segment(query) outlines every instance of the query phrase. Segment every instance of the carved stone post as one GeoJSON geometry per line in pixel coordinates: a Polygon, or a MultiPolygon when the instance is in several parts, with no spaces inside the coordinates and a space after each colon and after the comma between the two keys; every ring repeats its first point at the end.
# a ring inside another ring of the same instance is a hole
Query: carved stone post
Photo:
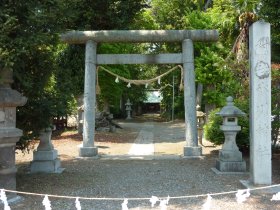
{"type": "MultiPolygon", "coordinates": [[[[8,189],[12,190],[16,190],[16,174],[17,170],[15,166],[15,147],[16,143],[22,135],[22,130],[16,128],[16,106],[22,106],[27,102],[27,98],[22,96],[19,92],[11,89],[10,84],[13,82],[12,77],[12,71],[8,69],[3,69],[5,70],[1,70],[1,77],[2,81],[0,83],[0,188],[8,189]]],[[[19,197],[15,194],[7,194],[8,200],[11,201],[15,200],[19,197]]]]}
{"type": "Polygon", "coordinates": [[[182,44],[183,57],[184,79],[184,95],[185,117],[185,131],[186,145],[184,148],[184,157],[199,157],[202,153],[202,149],[198,146],[197,129],[196,105],[195,88],[195,79],[194,64],[194,60],[193,41],[190,39],[185,39],[182,44]]]}
{"type": "Polygon", "coordinates": [[[259,184],[265,184],[270,185],[272,181],[271,147],[271,58],[270,35],[270,24],[263,21],[258,21],[250,26],[249,34],[250,42],[249,40],[250,63],[250,90],[251,94],[250,101],[250,170],[250,182],[256,185],[259,184]]]}

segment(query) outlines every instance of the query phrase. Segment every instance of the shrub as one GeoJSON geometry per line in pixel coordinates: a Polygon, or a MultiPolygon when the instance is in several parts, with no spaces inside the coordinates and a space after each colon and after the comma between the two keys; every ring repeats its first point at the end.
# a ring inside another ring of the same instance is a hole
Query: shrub
{"type": "MultiPolygon", "coordinates": [[[[223,119],[219,116],[215,114],[220,111],[220,108],[214,110],[210,112],[208,120],[208,122],[204,127],[205,138],[216,145],[220,145],[224,143],[224,135],[223,131],[220,130],[220,125],[222,125],[223,119]]],[[[241,149],[245,149],[249,147],[249,121],[248,117],[244,116],[246,117],[239,117],[238,119],[238,123],[241,127],[243,129],[237,133],[236,140],[237,146],[241,149]]]]}

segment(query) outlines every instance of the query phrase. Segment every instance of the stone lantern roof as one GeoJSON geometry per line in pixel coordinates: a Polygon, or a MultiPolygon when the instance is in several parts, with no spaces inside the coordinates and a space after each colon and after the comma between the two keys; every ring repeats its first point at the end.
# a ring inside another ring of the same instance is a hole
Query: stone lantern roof
{"type": "Polygon", "coordinates": [[[233,98],[230,96],[226,98],[227,104],[227,105],[223,107],[220,111],[221,112],[219,112],[215,114],[223,117],[232,117],[245,116],[246,114],[240,110],[240,109],[235,106],[234,107],[233,98]]]}

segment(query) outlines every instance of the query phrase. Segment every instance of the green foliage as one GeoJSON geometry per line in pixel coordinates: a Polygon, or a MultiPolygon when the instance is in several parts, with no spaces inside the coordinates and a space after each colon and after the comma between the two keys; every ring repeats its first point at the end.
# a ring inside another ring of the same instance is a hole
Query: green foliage
{"type": "MultiPolygon", "coordinates": [[[[74,111],[76,107],[76,98],[83,93],[84,83],[84,46],[78,45],[68,45],[60,43],[58,34],[70,30],[107,30],[116,29],[120,30],[133,29],[219,29],[220,41],[214,44],[195,43],[195,60],[196,82],[204,85],[203,102],[215,104],[221,107],[226,96],[231,95],[240,100],[247,101],[248,95],[248,64],[247,60],[236,62],[230,53],[241,26],[240,16],[247,12],[254,12],[272,24],[272,59],[275,63],[279,61],[280,38],[279,33],[279,0],[216,0],[207,6],[208,0],[154,0],[150,1],[142,0],[55,0],[35,1],[31,0],[19,1],[1,0],[0,5],[0,70],[4,68],[12,68],[14,72],[14,82],[13,87],[28,97],[28,103],[23,107],[18,108],[17,126],[25,131],[23,139],[30,139],[37,135],[39,130],[50,125],[53,116],[64,116],[74,111]]],[[[134,105],[140,103],[145,97],[143,86],[133,86],[128,89],[124,83],[115,84],[115,79],[104,72],[99,71],[99,84],[101,88],[101,95],[97,97],[99,105],[109,103],[113,113],[120,113],[120,98],[126,99],[130,98],[134,105]]],[[[181,52],[181,43],[156,43],[135,45],[134,44],[98,44],[98,53],[150,53],[181,52]]],[[[105,66],[113,72],[130,79],[146,79],[162,73],[167,69],[173,68],[169,65],[155,66],[136,65],[124,66],[105,66]]],[[[175,80],[175,114],[184,118],[184,95],[178,88],[180,81],[180,71],[174,72],[175,80]]],[[[166,88],[162,90],[164,98],[162,102],[167,114],[171,112],[172,88],[166,88]]],[[[277,85],[272,87],[273,114],[279,113],[277,85]]],[[[172,83],[172,74],[162,79],[162,86],[172,83]]],[[[245,141],[247,137],[239,133],[239,138],[245,141]]],[[[153,84],[151,88],[160,88],[158,84],[153,84]]],[[[273,80],[273,84],[277,84],[278,80],[273,80]]],[[[239,142],[240,146],[247,143],[239,142]]]]}
{"type": "MultiPolygon", "coordinates": [[[[59,34],[70,29],[91,30],[114,29],[128,29],[134,23],[135,19],[146,5],[144,0],[121,0],[123,1],[115,0],[57,0],[35,1],[31,0],[21,1],[14,1],[2,0],[0,4],[0,70],[5,67],[13,69],[14,75],[14,82],[13,87],[29,99],[27,103],[24,107],[19,107],[17,111],[17,126],[24,130],[24,135],[21,139],[23,143],[18,147],[23,148],[27,144],[23,141],[37,136],[40,130],[51,125],[53,116],[64,116],[72,112],[75,107],[75,98],[82,92],[83,86],[84,64],[84,47],[78,46],[69,46],[59,43],[59,34]]],[[[106,88],[108,92],[113,90],[106,88]]]]}
{"type": "Polygon", "coordinates": [[[275,147],[278,140],[278,138],[280,130],[280,90],[279,92],[280,86],[280,69],[278,65],[278,68],[272,68],[272,101],[271,106],[272,104],[271,110],[273,118],[272,123],[272,138],[273,146],[275,147]]]}
{"type": "Polygon", "coordinates": [[[220,145],[223,144],[224,140],[224,135],[222,131],[220,129],[220,124],[221,126],[223,121],[222,118],[219,116],[215,114],[220,111],[220,109],[216,109],[212,111],[211,111],[208,117],[208,121],[206,125],[205,123],[204,129],[204,132],[205,138],[216,145],[220,145]]]}
{"type": "Polygon", "coordinates": [[[279,0],[261,0],[260,11],[258,11],[260,17],[265,20],[271,24],[271,31],[272,41],[271,39],[272,45],[271,44],[272,51],[272,61],[279,63],[280,61],[280,18],[279,20],[280,14],[280,4],[279,0]]]}
{"type": "MultiPolygon", "coordinates": [[[[18,2],[14,1],[7,1],[5,0],[0,2],[0,8],[1,12],[0,17],[0,69],[7,67],[13,69],[14,75],[14,82],[13,87],[27,97],[28,101],[26,105],[17,109],[17,126],[23,130],[24,137],[21,139],[30,139],[37,135],[40,130],[51,125],[51,118],[56,106],[54,102],[55,96],[51,89],[54,84],[52,75],[55,68],[54,58],[55,46],[59,40],[56,32],[60,26],[57,22],[58,6],[56,1],[39,1],[35,2],[30,0],[18,2]]],[[[24,143],[20,145],[26,145],[24,143]]]]}

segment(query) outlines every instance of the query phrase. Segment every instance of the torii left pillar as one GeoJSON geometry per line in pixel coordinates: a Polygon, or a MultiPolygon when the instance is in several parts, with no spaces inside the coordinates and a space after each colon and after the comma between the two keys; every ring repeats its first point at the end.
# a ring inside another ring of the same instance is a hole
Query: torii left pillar
{"type": "MultiPolygon", "coordinates": [[[[2,80],[0,84],[0,189],[12,190],[16,190],[16,174],[17,170],[15,164],[15,149],[16,143],[22,135],[22,130],[16,128],[16,106],[22,106],[27,102],[27,98],[22,96],[20,93],[15,90],[11,89],[10,85],[12,82],[12,70],[8,69],[2,69],[1,74],[2,80]]],[[[7,193],[7,198],[8,202],[12,202],[17,201],[20,197],[13,193],[7,193]]]]}
{"type": "Polygon", "coordinates": [[[86,41],[85,64],[85,71],[84,94],[84,110],[83,133],[83,143],[80,148],[79,153],[79,157],[93,157],[98,155],[98,149],[94,145],[95,122],[95,116],[96,94],[96,69],[97,57],[96,52],[97,46],[96,42],[91,40],[86,41]]]}

